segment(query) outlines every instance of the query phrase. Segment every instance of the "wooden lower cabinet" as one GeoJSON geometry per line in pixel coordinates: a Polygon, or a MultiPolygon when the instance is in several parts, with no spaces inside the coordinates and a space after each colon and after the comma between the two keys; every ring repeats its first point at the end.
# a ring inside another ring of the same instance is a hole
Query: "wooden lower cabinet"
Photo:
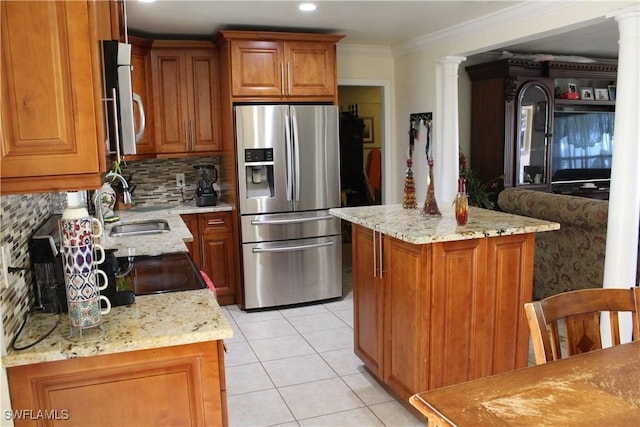
{"type": "Polygon", "coordinates": [[[528,330],[523,305],[532,298],[534,234],[527,234],[417,245],[404,242],[357,225],[353,225],[354,308],[355,352],[372,372],[402,398],[408,398],[411,394],[528,366],[528,330]]]}
{"type": "Polygon", "coordinates": [[[233,218],[233,212],[218,212],[182,215],[181,217],[190,230],[195,240],[189,245],[190,253],[197,266],[211,278],[216,288],[217,299],[220,305],[235,304],[236,291],[238,288],[239,268],[237,242],[234,231],[233,218]]]}
{"type": "Polygon", "coordinates": [[[200,343],[34,364],[7,368],[13,410],[28,416],[14,420],[15,426],[157,426],[215,426],[228,424],[223,341],[213,341],[200,343]],[[48,415],[58,420],[36,419],[38,414],[48,415]]]}

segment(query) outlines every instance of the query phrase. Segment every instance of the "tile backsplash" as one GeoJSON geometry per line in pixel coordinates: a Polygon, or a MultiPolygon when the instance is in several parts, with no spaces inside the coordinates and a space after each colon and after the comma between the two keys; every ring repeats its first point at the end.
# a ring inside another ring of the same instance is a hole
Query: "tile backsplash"
{"type": "Polygon", "coordinates": [[[21,325],[24,314],[34,303],[33,280],[29,250],[29,241],[33,233],[51,214],[57,201],[58,193],[40,193],[11,196],[0,196],[0,241],[3,247],[7,246],[10,254],[11,262],[9,266],[27,269],[8,275],[8,283],[3,283],[0,289],[0,304],[4,333],[4,342],[7,347],[21,325]]]}
{"type": "MultiPolygon", "coordinates": [[[[19,267],[27,269],[8,275],[8,285],[3,283],[0,289],[0,310],[4,332],[4,343],[8,346],[20,327],[25,312],[34,306],[35,296],[33,291],[34,279],[31,269],[31,259],[29,251],[29,241],[34,231],[54,212],[60,212],[60,193],[40,193],[9,196],[0,196],[0,244],[8,246],[11,257],[11,267],[19,267]]],[[[134,185],[133,200],[136,205],[161,204],[180,204],[183,200],[183,196],[176,185],[176,173],[184,173],[186,186],[183,190],[184,198],[189,199],[195,194],[196,184],[196,173],[194,166],[198,164],[212,164],[221,172],[220,161],[216,156],[178,159],[156,159],[131,162],[123,166],[122,173],[134,185]]],[[[218,181],[214,186],[223,200],[225,190],[224,177],[219,175],[218,181]]]]}

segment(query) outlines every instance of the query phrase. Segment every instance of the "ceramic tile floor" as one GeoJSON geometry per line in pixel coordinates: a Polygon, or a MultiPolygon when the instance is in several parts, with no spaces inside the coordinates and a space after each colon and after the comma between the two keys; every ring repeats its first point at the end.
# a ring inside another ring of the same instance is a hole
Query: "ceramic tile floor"
{"type": "Polygon", "coordinates": [[[339,301],[288,309],[247,313],[234,306],[223,307],[234,330],[234,338],[225,341],[227,352],[225,357],[229,421],[229,427],[252,426],[426,426],[426,421],[415,415],[373,379],[353,352],[353,301],[351,291],[345,298],[339,301]]]}

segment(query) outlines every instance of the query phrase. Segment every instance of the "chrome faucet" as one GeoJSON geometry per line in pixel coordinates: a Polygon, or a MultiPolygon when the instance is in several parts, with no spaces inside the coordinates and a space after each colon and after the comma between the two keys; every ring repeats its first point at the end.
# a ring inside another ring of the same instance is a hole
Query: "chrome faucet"
{"type": "Polygon", "coordinates": [[[131,204],[132,202],[132,198],[131,194],[129,190],[129,186],[125,178],[121,175],[117,173],[113,172],[110,172],[105,175],[105,180],[109,178],[113,178],[117,179],[121,182],[123,191],[123,203],[127,204],[131,204]]]}

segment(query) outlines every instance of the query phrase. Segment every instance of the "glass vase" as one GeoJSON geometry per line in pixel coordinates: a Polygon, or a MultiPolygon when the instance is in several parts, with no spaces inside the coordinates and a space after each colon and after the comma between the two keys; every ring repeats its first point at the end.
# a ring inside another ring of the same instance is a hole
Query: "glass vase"
{"type": "Polygon", "coordinates": [[[429,215],[442,216],[438,206],[435,195],[433,173],[433,159],[428,157],[428,165],[429,169],[428,176],[428,186],[427,193],[422,212],[422,215],[425,216],[429,215]]]}

